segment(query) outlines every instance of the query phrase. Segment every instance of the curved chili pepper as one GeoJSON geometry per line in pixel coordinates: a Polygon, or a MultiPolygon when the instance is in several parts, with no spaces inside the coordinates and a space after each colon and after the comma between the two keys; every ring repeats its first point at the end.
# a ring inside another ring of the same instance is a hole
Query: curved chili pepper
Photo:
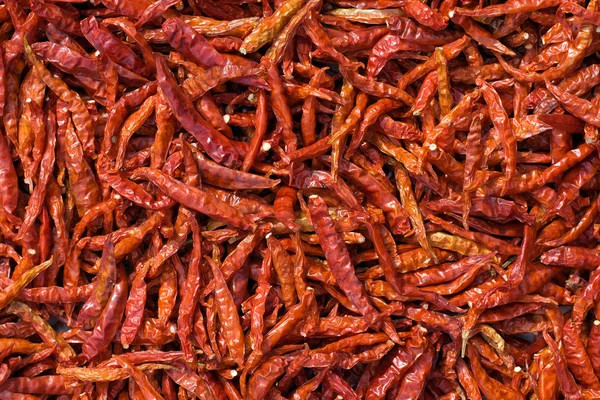
{"type": "Polygon", "coordinates": [[[0,164],[0,183],[5,189],[0,196],[0,203],[6,212],[13,213],[17,207],[18,195],[18,178],[12,162],[11,161],[10,151],[4,135],[0,136],[0,164]]]}
{"type": "Polygon", "coordinates": [[[51,74],[35,56],[31,48],[25,39],[24,45],[25,51],[29,61],[33,66],[37,74],[52,91],[63,101],[68,104],[69,111],[71,111],[73,122],[80,136],[79,140],[82,142],[85,152],[91,156],[94,152],[92,121],[88,110],[79,95],[70,89],[63,81],[51,74]]]}
{"type": "Polygon", "coordinates": [[[154,170],[147,168],[141,168],[135,171],[134,177],[145,178],[151,181],[172,198],[185,204],[190,208],[210,216],[218,220],[222,220],[242,229],[251,229],[253,225],[249,220],[238,211],[224,202],[206,192],[178,181],[158,170],[154,170]]]}
{"type": "Polygon", "coordinates": [[[243,331],[239,319],[233,298],[227,286],[227,283],[218,265],[212,260],[206,257],[206,261],[210,264],[215,284],[215,297],[217,304],[218,315],[224,330],[224,334],[228,343],[228,347],[233,358],[238,365],[242,367],[244,363],[243,331]]]}
{"type": "Polygon", "coordinates": [[[331,41],[322,27],[316,19],[316,14],[313,10],[303,21],[303,25],[306,33],[317,47],[321,51],[330,58],[337,62],[340,66],[349,67],[360,65],[355,62],[353,62],[341,53],[337,51],[331,41]]]}
{"type": "Polygon", "coordinates": [[[473,375],[477,381],[479,387],[484,396],[488,397],[493,396],[496,394],[500,394],[503,396],[508,396],[517,399],[524,398],[521,393],[503,385],[503,384],[492,378],[487,374],[481,364],[479,358],[472,346],[467,346],[467,351],[473,375]]]}
{"type": "Polygon", "coordinates": [[[493,51],[510,56],[515,56],[514,52],[505,46],[499,41],[493,37],[493,35],[483,28],[469,17],[467,17],[458,13],[455,13],[452,20],[463,28],[468,35],[483,46],[493,51]]]}
{"type": "Polygon", "coordinates": [[[341,160],[340,165],[340,173],[350,179],[363,190],[364,190],[372,201],[383,209],[387,214],[392,231],[399,234],[407,232],[409,228],[408,217],[405,211],[397,200],[391,197],[389,192],[374,178],[352,163],[341,160]]]}
{"type": "Polygon", "coordinates": [[[262,57],[261,64],[267,69],[267,81],[271,87],[271,100],[273,107],[273,111],[282,130],[282,136],[288,152],[293,152],[297,146],[297,138],[293,131],[293,125],[291,113],[289,106],[283,92],[284,90],[283,85],[275,66],[267,57],[262,57]]]}
{"type": "Polygon", "coordinates": [[[269,390],[275,382],[275,380],[285,372],[285,368],[287,364],[285,358],[280,356],[275,356],[265,361],[258,369],[257,368],[254,372],[248,383],[247,394],[247,399],[260,399],[264,398],[269,390]]]}
{"type": "Polygon", "coordinates": [[[13,280],[10,284],[5,287],[0,295],[0,309],[4,308],[13,300],[17,297],[21,290],[27,286],[38,275],[52,265],[54,259],[50,258],[50,259],[36,266],[29,269],[18,277],[13,280]]]}
{"type": "Polygon", "coordinates": [[[190,99],[185,96],[182,90],[178,87],[172,74],[168,69],[165,60],[161,57],[156,57],[157,73],[159,85],[172,109],[175,116],[185,129],[189,131],[198,141],[203,148],[214,160],[227,166],[236,165],[238,153],[232,146],[229,140],[209,125],[195,110],[190,99]]]}
{"type": "Polygon", "coordinates": [[[67,342],[38,314],[25,304],[14,300],[7,309],[7,312],[17,315],[25,322],[29,323],[36,332],[42,339],[47,346],[56,346],[58,356],[60,361],[73,361],[76,355],[75,352],[67,342]]]}
{"type": "Polygon", "coordinates": [[[97,49],[101,52],[106,54],[111,60],[129,70],[139,75],[146,76],[150,76],[150,70],[140,58],[130,49],[104,27],[98,24],[96,18],[92,16],[81,21],[81,28],[82,32],[88,41],[97,49]]]}
{"type": "Polygon", "coordinates": [[[434,351],[430,346],[415,362],[407,371],[402,380],[395,398],[412,399],[417,399],[421,394],[426,382],[426,377],[432,368],[434,351]]]}
{"type": "Polygon", "coordinates": [[[67,33],[79,36],[82,36],[82,34],[79,22],[61,8],[53,4],[44,2],[40,2],[32,5],[32,11],[45,20],[55,25],[60,29],[67,33]]]}
{"type": "MultiPolygon", "coordinates": [[[[355,91],[353,86],[344,78],[342,85],[340,95],[345,102],[336,106],[337,113],[332,117],[331,124],[332,132],[337,132],[341,127],[353,108],[353,104],[355,96],[355,91]]],[[[332,149],[332,155],[331,173],[334,178],[337,178],[339,171],[339,161],[342,157],[343,143],[341,136],[339,139],[335,139],[331,141],[332,149]]]]}
{"type": "Polygon", "coordinates": [[[278,180],[274,180],[259,176],[223,167],[207,159],[198,151],[188,143],[184,142],[183,146],[191,149],[195,160],[201,173],[203,182],[216,186],[231,189],[253,189],[272,188],[281,182],[278,180]]]}
{"type": "Polygon", "coordinates": [[[117,271],[117,280],[109,299],[100,315],[92,333],[82,346],[82,353],[87,359],[91,359],[108,347],[110,343],[117,333],[122,318],[125,310],[125,306],[127,295],[127,277],[123,269],[119,268],[117,271]]]}
{"type": "Polygon", "coordinates": [[[582,398],[580,390],[573,377],[567,368],[565,360],[556,343],[549,335],[546,331],[543,331],[544,337],[555,359],[555,365],[559,389],[567,396],[571,398],[582,398]]]}
{"type": "Polygon", "coordinates": [[[281,287],[281,294],[286,308],[289,308],[295,304],[296,296],[294,273],[292,261],[288,254],[279,241],[270,234],[267,234],[266,240],[273,260],[273,265],[278,276],[281,287]]]}
{"type": "Polygon", "coordinates": [[[300,225],[296,224],[296,214],[294,211],[294,206],[297,201],[297,191],[290,187],[286,186],[282,186],[277,193],[274,203],[274,211],[276,218],[293,231],[296,231],[300,229],[300,225]]]}
{"type": "Polygon", "coordinates": [[[90,297],[83,306],[78,316],[78,323],[85,328],[89,329],[93,326],[100,314],[112,292],[114,284],[116,280],[116,273],[117,269],[114,254],[114,243],[107,237],[104,247],[101,261],[100,262],[98,278],[95,285],[94,291],[90,297]]]}
{"type": "Polygon", "coordinates": [[[399,101],[411,106],[415,103],[413,97],[400,88],[392,86],[382,82],[370,80],[367,78],[361,75],[353,68],[341,66],[340,69],[340,73],[354,86],[371,95],[379,97],[383,97],[399,101]]]}
{"type": "Polygon", "coordinates": [[[568,367],[576,379],[581,382],[585,387],[596,388],[600,385],[598,379],[593,371],[593,367],[589,358],[585,350],[585,347],[581,338],[581,329],[579,324],[571,320],[566,322],[564,326],[562,342],[564,346],[564,350],[568,367]]]}
{"type": "Polygon", "coordinates": [[[357,308],[374,327],[380,324],[377,317],[377,311],[369,304],[364,287],[358,280],[354,274],[349,255],[342,240],[335,230],[333,221],[327,212],[327,208],[325,202],[320,197],[316,196],[309,199],[309,206],[311,217],[329,263],[333,274],[342,289],[357,308]]]}
{"type": "Polygon", "coordinates": [[[404,347],[397,346],[394,350],[387,355],[375,377],[371,381],[364,398],[375,399],[381,399],[385,397],[386,393],[392,385],[400,380],[418,358],[420,358],[424,352],[427,341],[421,336],[417,330],[414,337],[408,339],[404,347]]]}
{"type": "Polygon", "coordinates": [[[284,27],[297,12],[301,9],[303,2],[299,0],[288,0],[279,7],[274,13],[257,24],[252,31],[246,36],[240,49],[240,53],[245,54],[257,51],[259,49],[267,43],[274,39],[275,37],[284,27]]]}
{"type": "Polygon", "coordinates": [[[410,179],[403,167],[399,166],[395,170],[396,181],[402,202],[405,209],[406,209],[414,229],[417,239],[423,248],[432,258],[436,262],[437,258],[430,245],[427,238],[422,216],[418,206],[417,202],[411,189],[411,184],[410,179]]]}
{"type": "Polygon", "coordinates": [[[87,56],[85,51],[75,40],[65,33],[59,30],[54,25],[50,24],[47,27],[47,32],[50,42],[38,42],[31,45],[36,55],[60,68],[66,68],[63,72],[70,72],[74,74],[80,73],[92,77],[98,77],[98,73],[91,58],[87,56]],[[68,55],[72,57],[60,57],[64,55],[68,55]]]}

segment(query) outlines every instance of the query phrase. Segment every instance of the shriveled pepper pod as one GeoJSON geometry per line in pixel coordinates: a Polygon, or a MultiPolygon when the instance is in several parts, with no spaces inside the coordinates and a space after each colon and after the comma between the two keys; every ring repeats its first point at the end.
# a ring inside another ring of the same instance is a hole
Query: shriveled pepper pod
{"type": "Polygon", "coordinates": [[[191,0],[3,1],[0,11],[0,400],[11,399],[359,399],[600,399],[600,146],[600,11],[595,1],[513,0],[502,2],[387,0],[231,0],[220,2],[191,0]]]}

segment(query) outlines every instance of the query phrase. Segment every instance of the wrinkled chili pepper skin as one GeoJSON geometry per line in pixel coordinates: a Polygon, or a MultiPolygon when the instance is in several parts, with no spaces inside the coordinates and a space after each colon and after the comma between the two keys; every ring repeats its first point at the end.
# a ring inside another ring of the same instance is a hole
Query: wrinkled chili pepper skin
{"type": "Polygon", "coordinates": [[[369,399],[380,399],[385,398],[386,393],[392,385],[400,379],[403,375],[423,353],[426,342],[416,331],[415,336],[407,341],[404,347],[398,347],[392,352],[387,355],[385,360],[380,367],[380,369],[369,385],[365,397],[369,399]]]}
{"type": "Polygon", "coordinates": [[[380,323],[377,317],[378,313],[368,300],[364,286],[360,282],[355,276],[349,254],[339,234],[335,231],[335,227],[333,221],[329,215],[324,200],[318,196],[310,197],[309,206],[311,216],[321,243],[328,243],[324,250],[327,258],[337,282],[343,289],[349,297],[351,301],[370,323],[377,327],[380,323]]]}
{"type": "Polygon", "coordinates": [[[595,267],[600,261],[600,259],[595,251],[587,248],[574,246],[562,246],[550,250],[541,255],[541,260],[544,264],[551,265],[555,265],[594,269],[595,267]]]}
{"type": "Polygon", "coordinates": [[[127,296],[127,278],[123,269],[117,271],[117,281],[109,298],[91,334],[82,347],[82,353],[88,359],[90,359],[98,354],[108,346],[116,334],[125,310],[125,303],[127,296]]]}
{"type": "Polygon", "coordinates": [[[168,69],[165,60],[161,57],[156,57],[157,73],[159,84],[178,121],[197,139],[204,149],[215,161],[220,162],[227,166],[233,165],[237,162],[238,154],[226,137],[212,128],[197,112],[194,108],[191,102],[183,93],[176,83],[172,74],[168,69]]]}
{"type": "Polygon", "coordinates": [[[10,162],[11,157],[9,148],[8,147],[7,138],[3,135],[0,139],[0,156],[3,161],[0,162],[0,184],[7,189],[0,196],[1,206],[9,213],[13,213],[17,207],[18,195],[18,191],[17,187],[18,183],[18,178],[12,162],[10,162]]]}
{"type": "Polygon", "coordinates": [[[600,399],[600,245],[599,199],[600,13],[596,3],[549,0],[474,1],[470,0],[292,0],[254,1],[160,0],[32,1],[5,0],[0,6],[0,380],[0,399],[304,399],[600,399]]]}
{"type": "Polygon", "coordinates": [[[226,220],[235,226],[245,229],[250,229],[253,225],[247,218],[234,208],[208,193],[174,180],[169,176],[158,170],[144,169],[138,169],[135,174],[140,177],[144,177],[154,182],[158,187],[163,189],[167,194],[175,199],[180,200],[191,208],[216,218],[226,220]]]}
{"type": "Polygon", "coordinates": [[[353,164],[342,160],[340,163],[340,173],[350,179],[363,190],[367,193],[368,196],[388,214],[389,223],[394,233],[403,234],[409,229],[409,220],[405,210],[397,199],[392,197],[388,191],[375,179],[353,164]]]}
{"type": "Polygon", "coordinates": [[[210,264],[213,272],[213,276],[215,281],[215,296],[218,303],[218,312],[221,323],[225,330],[225,334],[231,354],[238,365],[242,366],[244,362],[243,332],[232,296],[227,287],[227,283],[221,271],[215,263],[211,260],[206,260],[210,264]]]}
{"type": "Polygon", "coordinates": [[[131,71],[143,76],[148,75],[149,71],[148,67],[144,65],[143,61],[130,49],[125,46],[125,44],[112,35],[108,29],[98,24],[96,18],[92,16],[81,21],[82,31],[88,41],[94,45],[100,52],[104,52],[116,63],[131,71]]]}

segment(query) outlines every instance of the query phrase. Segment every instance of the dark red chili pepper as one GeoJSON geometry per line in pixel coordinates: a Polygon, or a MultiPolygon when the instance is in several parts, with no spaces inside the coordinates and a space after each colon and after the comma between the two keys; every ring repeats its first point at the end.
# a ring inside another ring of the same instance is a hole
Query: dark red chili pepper
{"type": "Polygon", "coordinates": [[[317,196],[309,198],[309,206],[311,217],[320,240],[321,244],[325,244],[324,250],[333,274],[337,281],[351,301],[365,317],[369,323],[376,327],[381,323],[378,318],[378,314],[374,307],[369,303],[364,286],[360,282],[356,277],[352,268],[350,257],[340,236],[335,230],[335,226],[331,218],[328,213],[324,200],[317,196]]]}
{"type": "Polygon", "coordinates": [[[182,126],[186,128],[198,141],[201,146],[214,160],[227,166],[233,165],[237,162],[238,154],[227,138],[210,126],[198,113],[194,108],[190,99],[186,97],[182,90],[178,86],[172,74],[168,69],[165,61],[162,57],[156,56],[158,81],[167,101],[170,105],[173,113],[182,126]]]}
{"type": "Polygon", "coordinates": [[[82,32],[88,41],[99,51],[106,54],[111,60],[132,72],[144,76],[150,76],[150,69],[127,45],[114,36],[108,29],[98,24],[96,18],[92,16],[81,21],[81,28],[82,32]]]}
{"type": "Polygon", "coordinates": [[[598,398],[600,366],[598,219],[600,158],[597,152],[600,72],[597,5],[543,0],[501,2],[386,0],[175,1],[124,0],[28,2],[6,0],[0,7],[0,114],[3,120],[0,153],[0,398],[188,399],[379,398],[411,399],[508,398],[598,398]]]}
{"type": "Polygon", "coordinates": [[[110,296],[95,325],[91,335],[86,340],[82,347],[82,353],[87,359],[91,359],[107,348],[117,333],[124,314],[127,295],[127,277],[124,270],[121,268],[117,270],[117,281],[110,296]]]}
{"type": "Polygon", "coordinates": [[[204,191],[177,181],[171,177],[158,170],[147,169],[142,168],[135,171],[134,177],[144,178],[148,179],[155,184],[168,195],[195,210],[218,219],[223,220],[243,229],[250,229],[254,224],[250,221],[242,213],[210,194],[204,191]]]}

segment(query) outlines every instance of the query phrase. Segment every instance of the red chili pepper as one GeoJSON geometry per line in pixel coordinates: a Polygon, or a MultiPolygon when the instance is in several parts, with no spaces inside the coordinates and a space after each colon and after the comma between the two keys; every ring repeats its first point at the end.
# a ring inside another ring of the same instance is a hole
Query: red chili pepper
{"type": "Polygon", "coordinates": [[[135,177],[144,177],[150,180],[163,190],[170,196],[181,201],[197,211],[229,222],[243,229],[249,229],[254,225],[244,216],[241,213],[209,193],[177,181],[160,171],[142,168],[135,171],[135,177]],[[226,214],[223,211],[228,210],[226,214]]]}
{"type": "Polygon", "coordinates": [[[309,205],[312,219],[322,244],[326,244],[324,249],[326,256],[338,283],[343,289],[353,303],[367,319],[369,323],[376,327],[381,323],[377,319],[378,312],[369,304],[364,287],[358,280],[351,268],[351,262],[350,257],[340,237],[335,231],[334,223],[327,211],[325,202],[317,196],[310,198],[309,205]]]}
{"type": "Polygon", "coordinates": [[[178,121],[196,138],[206,152],[216,161],[228,165],[236,164],[238,152],[232,146],[228,139],[212,128],[208,124],[195,110],[191,102],[177,85],[163,58],[157,56],[157,71],[159,84],[178,121]]]}
{"type": "Polygon", "coordinates": [[[232,357],[237,364],[242,367],[244,363],[244,352],[243,339],[244,335],[239,320],[233,298],[227,287],[227,283],[220,270],[214,261],[207,258],[206,260],[210,265],[213,272],[213,276],[215,283],[215,299],[217,302],[217,308],[220,322],[223,328],[228,347],[232,357]]]}
{"type": "Polygon", "coordinates": [[[380,399],[385,397],[386,393],[392,385],[400,380],[405,373],[410,372],[410,368],[416,360],[421,357],[425,349],[427,342],[419,333],[420,329],[418,329],[414,332],[414,336],[408,339],[404,347],[397,346],[392,352],[388,354],[379,369],[377,373],[370,383],[366,393],[365,398],[374,399],[380,399]]]}
{"type": "Polygon", "coordinates": [[[595,30],[600,20],[596,5],[542,0],[476,4],[471,0],[418,1],[408,0],[277,0],[273,2],[142,1],[100,0],[91,8],[81,2],[22,2],[7,0],[0,7],[0,114],[4,122],[0,143],[0,310],[0,398],[66,397],[200,399],[367,398],[598,398],[600,361],[597,295],[600,290],[598,202],[600,158],[597,153],[600,65],[595,60],[600,47],[595,30]]]}
{"type": "Polygon", "coordinates": [[[117,281],[110,296],[106,305],[100,315],[92,333],[82,346],[82,353],[87,359],[91,359],[107,348],[115,336],[119,328],[125,309],[125,305],[127,294],[127,276],[122,268],[117,270],[117,281]]]}

